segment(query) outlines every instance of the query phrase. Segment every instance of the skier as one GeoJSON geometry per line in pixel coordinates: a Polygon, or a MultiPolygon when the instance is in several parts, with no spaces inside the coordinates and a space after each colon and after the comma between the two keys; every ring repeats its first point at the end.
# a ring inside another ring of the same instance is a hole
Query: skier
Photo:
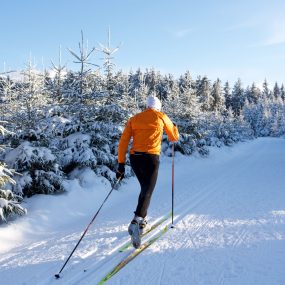
{"type": "Polygon", "coordinates": [[[140,247],[141,240],[140,237],[147,224],[146,218],[148,209],[157,178],[159,166],[159,158],[161,147],[161,142],[164,129],[169,140],[173,142],[177,141],[179,138],[179,134],[177,126],[173,123],[165,113],[161,112],[161,102],[156,96],[149,96],[147,99],[147,108],[129,119],[122,134],[118,147],[118,169],[116,173],[117,179],[123,179],[125,172],[125,161],[129,143],[132,137],[132,145],[130,151],[130,164],[140,184],[141,189],[134,217],[129,226],[128,231],[131,236],[133,245],[136,248],[140,247]]]}

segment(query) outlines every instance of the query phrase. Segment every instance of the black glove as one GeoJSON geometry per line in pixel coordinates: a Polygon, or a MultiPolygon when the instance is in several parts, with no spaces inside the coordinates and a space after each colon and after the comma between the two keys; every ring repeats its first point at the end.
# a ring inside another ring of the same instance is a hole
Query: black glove
{"type": "Polygon", "coordinates": [[[117,179],[121,179],[121,181],[124,177],[125,171],[125,163],[119,163],[119,165],[116,173],[116,177],[117,179]]]}

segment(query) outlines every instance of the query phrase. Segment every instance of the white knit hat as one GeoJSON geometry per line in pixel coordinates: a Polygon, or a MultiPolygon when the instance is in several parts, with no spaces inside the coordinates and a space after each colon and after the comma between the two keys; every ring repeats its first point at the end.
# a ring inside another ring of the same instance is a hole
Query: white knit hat
{"type": "Polygon", "coordinates": [[[161,102],[157,97],[153,96],[149,96],[147,99],[147,107],[149,108],[153,108],[159,111],[161,111],[161,102]]]}

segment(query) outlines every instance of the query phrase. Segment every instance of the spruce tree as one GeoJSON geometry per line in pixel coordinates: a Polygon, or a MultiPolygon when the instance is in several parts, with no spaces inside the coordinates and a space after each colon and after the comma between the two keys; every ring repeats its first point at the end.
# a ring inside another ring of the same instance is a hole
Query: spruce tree
{"type": "Polygon", "coordinates": [[[280,96],[283,101],[284,103],[285,101],[285,89],[283,84],[282,83],[280,90],[280,96]]]}
{"type": "Polygon", "coordinates": [[[59,58],[57,66],[52,60],[52,65],[54,73],[55,71],[54,81],[53,79],[54,89],[54,96],[55,102],[60,102],[63,96],[62,92],[63,86],[63,81],[66,74],[66,66],[64,65],[62,65],[61,46],[59,48],[59,58]]]}
{"type": "Polygon", "coordinates": [[[232,95],[232,100],[231,107],[233,111],[233,113],[235,117],[240,115],[245,102],[244,94],[244,90],[242,87],[242,83],[240,79],[238,79],[233,88],[232,95]]]}
{"type": "Polygon", "coordinates": [[[228,81],[226,81],[226,82],[223,89],[225,101],[225,106],[227,110],[229,110],[232,104],[232,100],[231,95],[230,86],[228,81]]]}
{"type": "MultiPolygon", "coordinates": [[[[15,185],[16,183],[14,179],[12,178],[13,176],[13,170],[7,168],[5,164],[1,161],[0,162],[0,223],[4,221],[5,222],[7,222],[7,218],[16,214],[18,215],[22,215],[26,214],[27,211],[19,204],[22,200],[22,196],[14,194],[10,189],[7,189],[6,185],[15,185]]],[[[0,126],[0,132],[2,136],[8,133],[9,133],[1,124],[0,126]]],[[[3,148],[1,148],[1,151],[3,151],[3,148]]]]}
{"type": "Polygon", "coordinates": [[[250,89],[250,92],[247,98],[248,98],[249,102],[252,103],[257,104],[257,103],[261,96],[261,92],[259,88],[254,84],[256,83],[253,83],[250,89]]]}
{"type": "Polygon", "coordinates": [[[199,101],[201,104],[201,110],[204,111],[210,111],[213,105],[213,98],[211,95],[211,87],[210,80],[206,77],[208,76],[205,76],[201,79],[201,81],[199,77],[196,83],[197,93],[197,94],[199,101]]]}
{"type": "Polygon", "coordinates": [[[211,108],[211,110],[215,112],[216,114],[221,113],[224,111],[225,107],[225,100],[224,95],[222,91],[221,82],[219,78],[213,83],[213,87],[211,93],[211,97],[213,98],[213,102],[211,108]]]}
{"type": "Polygon", "coordinates": [[[265,100],[271,100],[273,96],[272,97],[272,92],[269,88],[267,80],[265,79],[263,83],[262,96],[264,101],[265,100]]]}
{"type": "Polygon", "coordinates": [[[281,97],[281,91],[279,87],[277,81],[274,86],[273,93],[274,99],[276,100],[281,97]]]}
{"type": "Polygon", "coordinates": [[[114,77],[114,69],[115,65],[113,62],[113,55],[118,51],[119,47],[118,45],[116,48],[111,48],[111,32],[109,27],[108,34],[108,43],[107,45],[99,44],[101,48],[97,48],[95,49],[103,53],[104,57],[104,61],[103,65],[106,77],[106,86],[107,99],[106,104],[111,104],[115,102],[117,98],[115,98],[116,92],[114,91],[116,84],[114,77]]]}

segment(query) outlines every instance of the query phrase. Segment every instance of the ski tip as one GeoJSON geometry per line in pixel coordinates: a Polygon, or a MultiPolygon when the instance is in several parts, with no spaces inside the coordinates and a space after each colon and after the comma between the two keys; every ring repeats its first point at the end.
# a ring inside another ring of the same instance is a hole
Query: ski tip
{"type": "Polygon", "coordinates": [[[60,275],[59,274],[55,274],[55,278],[58,279],[60,278],[60,275]]]}

